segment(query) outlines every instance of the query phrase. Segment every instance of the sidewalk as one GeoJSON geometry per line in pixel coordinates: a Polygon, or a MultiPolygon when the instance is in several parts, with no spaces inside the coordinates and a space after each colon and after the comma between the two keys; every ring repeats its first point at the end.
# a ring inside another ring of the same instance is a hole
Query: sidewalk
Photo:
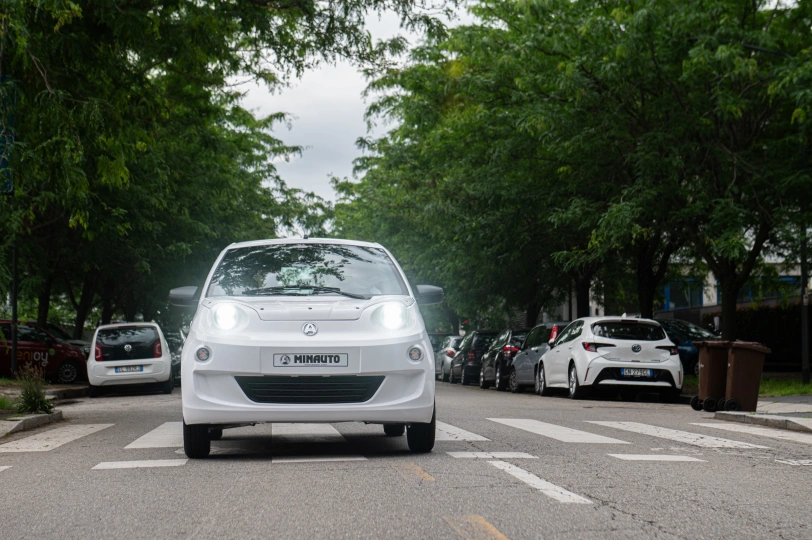
{"type": "Polygon", "coordinates": [[[759,399],[756,412],[727,412],[719,411],[714,414],[715,419],[765,426],[796,431],[812,432],[812,395],[795,395],[791,396],[778,396],[759,399]]]}

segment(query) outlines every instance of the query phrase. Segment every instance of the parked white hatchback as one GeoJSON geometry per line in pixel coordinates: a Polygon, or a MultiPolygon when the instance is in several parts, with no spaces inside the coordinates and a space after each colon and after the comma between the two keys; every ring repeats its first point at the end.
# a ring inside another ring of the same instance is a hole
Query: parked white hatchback
{"type": "Polygon", "coordinates": [[[665,400],[674,400],[680,395],[683,382],[683,371],[677,348],[667,337],[662,327],[655,321],[647,319],[632,319],[616,317],[589,317],[573,321],[555,339],[550,341],[550,348],[542,357],[541,365],[537,372],[538,386],[542,395],[549,395],[549,388],[568,388],[570,398],[577,399],[585,396],[591,387],[623,387],[627,390],[656,390],[665,400]]]}
{"type": "Polygon", "coordinates": [[[224,428],[267,422],[362,422],[383,424],[386,435],[399,436],[406,431],[409,448],[416,452],[432,451],[435,434],[433,351],[417,304],[439,303],[444,296],[441,288],[423,285],[412,290],[400,267],[388,251],[378,244],[356,241],[306,238],[256,241],[229,245],[216,260],[200,294],[197,287],[182,287],[169,292],[172,305],[197,307],[182,354],[182,389],[184,450],[191,459],[209,455],[211,439],[219,439],[224,428]]]}
{"type": "Polygon", "coordinates": [[[104,389],[113,386],[143,384],[160,384],[164,394],[170,394],[174,385],[174,378],[171,368],[171,352],[159,326],[154,323],[123,323],[99,326],[95,331],[91,345],[92,354],[87,359],[87,367],[90,397],[95,397],[101,394],[104,389]]]}

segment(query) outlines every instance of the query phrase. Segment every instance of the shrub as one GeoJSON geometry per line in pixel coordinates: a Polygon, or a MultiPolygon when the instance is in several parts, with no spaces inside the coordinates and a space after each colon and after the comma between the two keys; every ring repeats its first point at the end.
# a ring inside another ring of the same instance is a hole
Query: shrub
{"type": "Polygon", "coordinates": [[[21,394],[17,401],[16,406],[18,412],[28,414],[47,414],[53,412],[54,408],[53,404],[45,395],[45,382],[42,368],[29,365],[25,365],[18,370],[18,378],[20,382],[21,394]]]}

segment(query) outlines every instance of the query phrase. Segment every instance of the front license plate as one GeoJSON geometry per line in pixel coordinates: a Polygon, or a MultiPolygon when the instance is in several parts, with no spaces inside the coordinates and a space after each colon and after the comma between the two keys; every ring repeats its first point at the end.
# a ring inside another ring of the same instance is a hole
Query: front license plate
{"type": "Polygon", "coordinates": [[[273,355],[273,363],[274,367],[348,367],[348,354],[344,353],[282,353],[273,355]]]}
{"type": "Polygon", "coordinates": [[[652,370],[647,369],[633,368],[621,368],[621,375],[625,376],[634,377],[652,377],[653,375],[652,370]]]}
{"type": "Polygon", "coordinates": [[[123,366],[119,367],[116,367],[115,370],[116,373],[139,372],[143,372],[143,366],[123,366]]]}

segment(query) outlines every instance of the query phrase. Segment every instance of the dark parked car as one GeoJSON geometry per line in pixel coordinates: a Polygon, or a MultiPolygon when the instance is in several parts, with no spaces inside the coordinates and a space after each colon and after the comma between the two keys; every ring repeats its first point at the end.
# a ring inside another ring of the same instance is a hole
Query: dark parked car
{"type": "MultiPolygon", "coordinates": [[[[503,330],[495,339],[482,357],[479,380],[480,388],[487,389],[494,383],[498,392],[506,389],[508,382],[508,377],[513,368],[513,360],[520,350],[521,346],[531,329],[525,328],[503,330]]],[[[519,391],[517,386],[514,391],[519,391]]]]}
{"type": "Polygon", "coordinates": [[[433,350],[437,350],[445,339],[451,334],[445,333],[428,333],[429,339],[433,350]]]}
{"type": "Polygon", "coordinates": [[[520,347],[520,351],[514,357],[508,376],[508,388],[513,392],[517,392],[521,387],[530,386],[535,387],[535,393],[539,394],[538,366],[542,355],[549,350],[548,341],[557,337],[560,332],[564,330],[569,323],[565,322],[547,322],[536,326],[529,333],[520,347]]]}
{"type": "Polygon", "coordinates": [[[435,351],[435,377],[445,382],[449,381],[452,360],[456,354],[461,343],[464,337],[451,335],[445,338],[440,345],[435,351]]]}
{"type": "Polygon", "coordinates": [[[482,356],[497,335],[496,331],[482,330],[477,330],[466,335],[460,345],[457,353],[452,361],[449,382],[454,383],[460,381],[464,386],[478,379],[480,371],[480,363],[482,356]]]}
{"type": "MultiPolygon", "coordinates": [[[[27,323],[17,325],[18,333],[17,366],[31,365],[42,368],[45,377],[60,383],[71,383],[87,379],[87,370],[85,354],[75,346],[60,341],[53,335],[34,323],[27,323]]],[[[0,321],[0,331],[2,335],[0,339],[0,376],[11,376],[11,320],[0,321]]]]}
{"type": "Polygon", "coordinates": [[[164,331],[162,330],[170,350],[172,362],[171,363],[171,368],[174,374],[175,386],[181,386],[181,356],[183,345],[185,341],[185,334],[180,330],[170,330],[164,331]]]}
{"type": "Polygon", "coordinates": [[[666,332],[668,337],[678,348],[680,359],[682,363],[684,373],[689,374],[698,375],[698,351],[692,342],[697,341],[711,341],[720,340],[721,336],[709,330],[696,325],[689,322],[675,319],[669,320],[656,319],[666,332]]]}

